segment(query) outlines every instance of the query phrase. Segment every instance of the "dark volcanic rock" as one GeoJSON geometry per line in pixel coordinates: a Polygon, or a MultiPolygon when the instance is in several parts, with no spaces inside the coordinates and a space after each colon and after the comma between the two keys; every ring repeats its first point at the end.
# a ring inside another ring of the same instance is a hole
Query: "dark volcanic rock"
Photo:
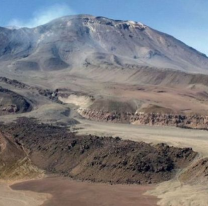
{"type": "Polygon", "coordinates": [[[0,82],[2,82],[13,86],[14,87],[22,89],[32,90],[36,91],[41,95],[46,97],[53,101],[58,102],[56,103],[61,103],[58,99],[58,90],[52,91],[48,89],[43,89],[39,87],[30,86],[26,84],[13,79],[11,79],[4,77],[0,77],[0,82]]]}
{"type": "Polygon", "coordinates": [[[0,115],[12,114],[17,113],[22,113],[31,111],[32,107],[30,103],[22,96],[7,89],[0,87],[0,115]]]}
{"type": "Polygon", "coordinates": [[[177,170],[185,167],[198,155],[189,148],[185,148],[183,149],[171,147],[165,144],[160,144],[153,146],[146,143],[120,140],[119,138],[91,136],[77,136],[73,133],[68,132],[67,128],[52,126],[45,124],[38,124],[36,121],[24,118],[21,118],[15,123],[0,126],[0,130],[12,135],[16,141],[17,141],[29,152],[29,156],[34,164],[40,168],[52,173],[56,173],[76,178],[76,179],[89,180],[99,182],[124,183],[134,183],[143,184],[160,182],[171,179],[175,174],[177,170]]]}

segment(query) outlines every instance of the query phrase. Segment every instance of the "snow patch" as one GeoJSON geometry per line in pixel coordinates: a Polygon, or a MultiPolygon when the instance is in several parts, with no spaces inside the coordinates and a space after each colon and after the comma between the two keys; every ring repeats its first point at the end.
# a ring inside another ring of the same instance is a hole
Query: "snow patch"
{"type": "Polygon", "coordinates": [[[72,22],[70,21],[69,22],[68,20],[67,25],[69,28],[72,24],[72,22]]]}
{"type": "Polygon", "coordinates": [[[140,22],[131,21],[127,21],[127,23],[131,26],[135,28],[144,29],[147,27],[147,26],[140,22]]]}

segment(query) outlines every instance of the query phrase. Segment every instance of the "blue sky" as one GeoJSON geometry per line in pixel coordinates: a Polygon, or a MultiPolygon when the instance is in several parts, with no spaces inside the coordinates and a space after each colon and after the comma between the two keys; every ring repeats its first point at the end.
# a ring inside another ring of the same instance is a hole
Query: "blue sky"
{"type": "Polygon", "coordinates": [[[151,27],[166,33],[170,34],[202,52],[208,55],[208,0],[1,0],[0,13],[0,26],[16,25],[17,26],[26,26],[31,27],[39,25],[58,17],[66,15],[77,14],[91,14],[97,16],[104,16],[115,19],[139,21],[151,27]]]}

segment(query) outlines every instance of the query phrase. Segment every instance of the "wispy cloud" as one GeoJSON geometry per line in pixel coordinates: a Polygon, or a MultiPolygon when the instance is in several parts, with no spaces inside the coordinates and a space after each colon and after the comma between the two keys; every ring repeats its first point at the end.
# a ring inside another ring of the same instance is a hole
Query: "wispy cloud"
{"type": "Polygon", "coordinates": [[[8,24],[8,26],[21,27],[27,27],[32,28],[47,23],[52,20],[63,16],[76,14],[75,13],[68,5],[64,4],[56,4],[52,6],[47,8],[42,8],[38,11],[34,12],[32,18],[26,21],[27,20],[16,19],[16,18],[11,20],[8,24]]]}

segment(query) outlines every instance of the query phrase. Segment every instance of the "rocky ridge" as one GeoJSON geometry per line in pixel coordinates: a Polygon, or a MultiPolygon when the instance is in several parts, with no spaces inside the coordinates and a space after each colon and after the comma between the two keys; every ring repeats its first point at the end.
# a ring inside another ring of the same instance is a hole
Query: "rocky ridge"
{"type": "Polygon", "coordinates": [[[44,173],[43,172],[32,164],[30,159],[29,159],[26,151],[22,146],[22,145],[17,142],[13,137],[13,136],[7,133],[0,131],[0,179],[6,180],[10,180],[31,178],[35,177],[40,176],[44,173]]]}
{"type": "Polygon", "coordinates": [[[86,109],[79,109],[79,113],[84,117],[88,119],[98,121],[102,121],[118,123],[129,123],[139,125],[145,125],[166,126],[174,126],[186,128],[204,129],[208,129],[208,116],[198,115],[199,114],[192,115],[178,114],[172,114],[150,113],[146,113],[142,112],[138,113],[118,113],[99,111],[90,110],[86,109]]]}
{"type": "MultiPolygon", "coordinates": [[[[165,144],[152,145],[142,142],[135,142],[127,140],[122,140],[118,137],[114,138],[110,137],[101,137],[90,135],[78,136],[74,133],[68,132],[67,128],[54,126],[46,124],[40,124],[33,119],[21,118],[16,123],[4,124],[0,124],[0,131],[4,133],[7,138],[9,135],[11,140],[20,148],[24,148],[33,165],[50,173],[60,174],[66,176],[72,177],[76,179],[87,180],[98,182],[127,183],[147,184],[156,183],[168,180],[175,176],[177,171],[186,167],[194,160],[197,155],[191,148],[179,148],[171,147],[165,144]]],[[[5,148],[9,148],[10,144],[8,144],[5,148]]],[[[22,154],[21,149],[19,154],[22,154]]],[[[15,156],[15,149],[13,155],[15,156]]]]}
{"type": "Polygon", "coordinates": [[[32,106],[28,100],[22,96],[14,92],[9,90],[2,87],[0,87],[0,115],[5,115],[9,114],[22,113],[31,111],[32,107],[32,106]]]}
{"type": "Polygon", "coordinates": [[[57,96],[58,90],[52,91],[48,89],[43,89],[39,87],[36,86],[36,87],[28,85],[24,83],[18,81],[14,79],[10,79],[5,77],[0,77],[0,82],[10,85],[16,88],[22,89],[33,90],[37,91],[40,95],[47,97],[49,99],[58,103],[62,103],[58,100],[57,96]]]}

